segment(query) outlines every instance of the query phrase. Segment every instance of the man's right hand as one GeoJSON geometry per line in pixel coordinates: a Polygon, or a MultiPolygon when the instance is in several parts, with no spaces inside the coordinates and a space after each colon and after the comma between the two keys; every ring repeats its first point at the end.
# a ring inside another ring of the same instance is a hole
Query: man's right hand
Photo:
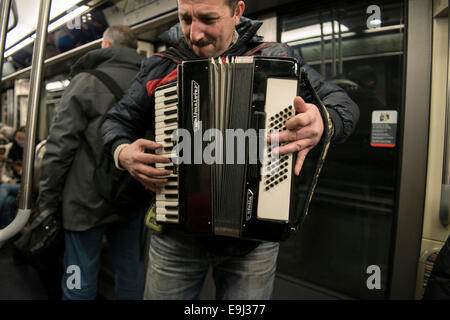
{"type": "Polygon", "coordinates": [[[162,188],[169,181],[164,177],[171,174],[171,171],[156,168],[150,165],[157,163],[171,163],[170,159],[166,157],[153,154],[146,153],[145,150],[156,150],[162,148],[162,145],[150,140],[139,139],[121,150],[118,157],[120,165],[124,168],[136,179],[146,187],[147,189],[157,193],[161,192],[162,188]]]}

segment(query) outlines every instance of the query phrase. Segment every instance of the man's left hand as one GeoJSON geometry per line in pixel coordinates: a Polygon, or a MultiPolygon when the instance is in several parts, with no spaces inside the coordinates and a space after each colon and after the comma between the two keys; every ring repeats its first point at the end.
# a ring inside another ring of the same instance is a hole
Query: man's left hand
{"type": "Polygon", "coordinates": [[[296,152],[298,152],[294,172],[298,177],[305,159],[309,151],[318,144],[322,136],[324,129],[323,121],[318,109],[314,104],[306,103],[301,97],[297,96],[294,100],[294,107],[298,114],[286,122],[286,130],[281,132],[272,134],[268,136],[268,143],[278,135],[279,144],[286,142],[291,142],[272,151],[281,155],[296,152]]]}

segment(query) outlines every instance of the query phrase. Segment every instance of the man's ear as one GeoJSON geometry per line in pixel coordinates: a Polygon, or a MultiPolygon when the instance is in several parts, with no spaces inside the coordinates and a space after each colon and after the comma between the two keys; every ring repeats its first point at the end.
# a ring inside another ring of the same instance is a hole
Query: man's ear
{"type": "Polygon", "coordinates": [[[101,48],[107,48],[112,46],[112,42],[109,40],[107,40],[103,39],[102,41],[101,48]]]}
{"type": "Polygon", "coordinates": [[[238,25],[243,14],[245,9],[245,5],[244,1],[239,1],[236,6],[235,12],[234,13],[235,25],[238,25]]]}

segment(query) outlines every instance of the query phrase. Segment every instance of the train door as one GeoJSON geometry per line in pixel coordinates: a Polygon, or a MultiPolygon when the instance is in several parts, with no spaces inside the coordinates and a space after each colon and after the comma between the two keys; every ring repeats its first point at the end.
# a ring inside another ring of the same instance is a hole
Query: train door
{"type": "Polygon", "coordinates": [[[274,298],[351,298],[364,299],[413,298],[422,224],[428,131],[428,79],[430,71],[429,55],[431,28],[431,1],[320,1],[315,3],[299,2],[278,10],[278,40],[289,45],[308,63],[328,79],[345,89],[359,106],[361,113],[359,123],[352,137],[347,142],[331,147],[310,208],[310,215],[297,235],[281,245],[274,298]]]}
{"type": "Polygon", "coordinates": [[[433,9],[433,38],[430,119],[427,178],[423,230],[420,255],[418,266],[416,294],[417,299],[421,299],[426,286],[437,255],[450,232],[449,221],[450,195],[449,191],[450,159],[449,110],[449,83],[449,27],[448,23],[449,19],[448,1],[435,1],[433,9]]]}

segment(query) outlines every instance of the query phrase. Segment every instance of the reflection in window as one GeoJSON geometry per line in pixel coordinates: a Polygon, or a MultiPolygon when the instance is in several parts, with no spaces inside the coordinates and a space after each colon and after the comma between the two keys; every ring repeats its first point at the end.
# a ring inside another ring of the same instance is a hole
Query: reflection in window
{"type": "Polygon", "coordinates": [[[383,298],[387,296],[392,240],[392,228],[395,217],[395,197],[398,151],[397,147],[371,147],[372,131],[372,112],[379,110],[391,110],[401,113],[402,98],[403,50],[404,29],[402,1],[376,1],[382,13],[380,19],[370,20],[366,10],[371,3],[364,1],[341,1],[318,9],[303,3],[291,8],[279,16],[280,38],[311,66],[331,81],[343,88],[358,105],[360,110],[360,120],[355,132],[347,142],[331,147],[310,208],[310,213],[298,235],[281,245],[278,272],[294,281],[306,281],[343,295],[358,298],[383,298]],[[367,269],[371,264],[381,268],[381,290],[369,290],[366,285],[367,269]]]}

